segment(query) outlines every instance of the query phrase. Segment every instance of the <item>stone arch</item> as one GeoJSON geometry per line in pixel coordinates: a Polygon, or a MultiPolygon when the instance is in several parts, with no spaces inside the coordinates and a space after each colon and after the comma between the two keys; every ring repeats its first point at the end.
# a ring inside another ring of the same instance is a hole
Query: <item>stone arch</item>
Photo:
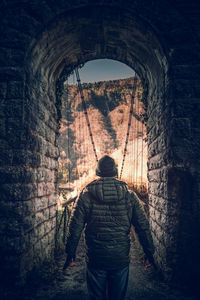
{"type": "MultiPolygon", "coordinates": [[[[181,97],[189,91],[190,99],[197,98],[198,91],[195,82],[191,80],[190,66],[196,70],[193,59],[199,60],[197,43],[194,38],[195,34],[179,11],[168,6],[167,1],[156,1],[156,7],[146,1],[135,1],[131,3],[123,1],[86,1],[82,4],[77,1],[59,1],[56,5],[51,1],[35,2],[35,6],[25,1],[17,7],[8,3],[2,8],[3,30],[2,45],[6,43],[6,51],[2,46],[1,50],[5,58],[1,88],[5,106],[10,103],[16,108],[15,112],[6,107],[7,124],[6,128],[9,135],[4,143],[6,166],[3,170],[4,182],[2,193],[3,204],[12,224],[16,221],[10,213],[10,205],[17,217],[17,234],[12,231],[5,247],[9,245],[9,255],[3,252],[3,256],[16,258],[20,253],[20,259],[16,260],[16,274],[26,274],[40,258],[51,256],[55,230],[55,184],[58,152],[56,142],[59,117],[59,98],[56,90],[59,86],[59,81],[77,65],[96,58],[113,58],[125,63],[136,70],[141,78],[145,89],[145,100],[147,107],[147,121],[149,156],[148,168],[149,168],[150,221],[156,249],[156,262],[167,277],[178,276],[175,266],[180,256],[180,262],[184,259],[180,252],[180,243],[178,235],[181,231],[180,224],[180,215],[184,209],[180,203],[179,189],[174,189],[174,182],[170,181],[171,174],[177,174],[177,178],[185,178],[183,174],[189,167],[189,173],[196,174],[195,161],[198,156],[195,151],[187,166],[186,162],[190,153],[188,142],[193,142],[197,135],[191,136],[191,126],[192,115],[188,113],[186,101],[181,102],[181,97]],[[182,153],[183,147],[179,142],[186,139],[188,148],[182,153]],[[189,42],[194,44],[193,50],[189,46],[189,42]],[[188,39],[185,44],[185,32],[188,39]],[[184,72],[185,80],[180,76],[184,72]],[[23,18],[23,24],[18,18],[23,18]],[[182,30],[176,30],[179,25],[182,30]],[[177,107],[181,105],[185,108],[177,107]]],[[[196,201],[190,211],[192,216],[196,201]]],[[[8,263],[5,269],[13,267],[8,263]]],[[[184,226],[190,221],[190,216],[184,226]]]]}
{"type": "MultiPolygon", "coordinates": [[[[125,9],[123,10],[115,7],[97,6],[88,6],[83,8],[70,11],[70,13],[63,14],[53,22],[47,30],[41,34],[39,38],[31,44],[26,59],[26,71],[29,77],[27,84],[27,98],[37,103],[38,107],[37,111],[44,112],[39,119],[45,118],[45,107],[51,103],[50,110],[52,114],[54,104],[58,110],[58,115],[54,115],[54,127],[59,118],[59,93],[60,85],[69,73],[77,66],[91,59],[102,58],[109,58],[116,59],[127,64],[136,70],[142,79],[145,91],[147,110],[147,115],[152,115],[152,110],[156,105],[156,101],[161,113],[163,105],[163,98],[167,77],[167,70],[168,66],[166,57],[163,50],[150,25],[145,22],[145,26],[141,19],[125,9]]],[[[34,134],[39,138],[47,139],[48,147],[51,134],[47,135],[44,127],[42,132],[41,120],[34,128],[34,134]]],[[[156,124],[161,117],[158,112],[152,116],[152,122],[156,124]]],[[[32,120],[38,117],[32,109],[32,120]]],[[[153,126],[149,121],[149,128],[153,126]]],[[[45,168],[51,168],[46,165],[44,163],[45,168]]]]}

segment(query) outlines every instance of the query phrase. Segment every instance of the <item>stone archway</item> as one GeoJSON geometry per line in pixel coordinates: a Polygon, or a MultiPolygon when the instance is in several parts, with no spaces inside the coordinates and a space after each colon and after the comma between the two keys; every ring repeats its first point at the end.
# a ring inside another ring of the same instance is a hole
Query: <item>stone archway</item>
{"type": "MultiPolygon", "coordinates": [[[[160,136],[165,126],[165,114],[162,109],[163,103],[162,96],[165,92],[166,77],[167,69],[167,61],[165,56],[157,39],[149,29],[142,24],[140,19],[132,16],[129,12],[115,8],[90,6],[62,15],[47,31],[42,34],[40,39],[30,48],[30,56],[27,57],[27,65],[31,66],[27,71],[30,77],[28,84],[29,89],[28,93],[32,93],[29,98],[38,106],[37,111],[39,116],[32,111],[33,117],[37,119],[33,134],[40,140],[42,138],[47,148],[51,150],[50,139],[55,136],[48,126],[49,119],[46,120],[49,114],[48,109],[52,115],[53,105],[57,107],[58,113],[54,120],[56,125],[56,118],[59,119],[59,82],[68,75],[75,66],[81,64],[90,59],[106,57],[117,59],[136,69],[143,81],[145,88],[147,115],[152,115],[152,118],[148,118],[148,127],[152,130],[152,121],[154,124],[161,123],[157,127],[160,136]],[[49,96],[55,93],[55,82],[57,85],[57,98],[49,96]],[[38,95],[36,99],[33,95],[33,93],[38,95]],[[154,109],[154,116],[152,110],[152,109],[154,109]]],[[[165,151],[162,148],[158,156],[161,161],[165,151]]],[[[153,133],[149,143],[157,137],[153,133]]],[[[163,147],[165,146],[164,134],[162,135],[163,147]]],[[[47,188],[45,184],[39,183],[42,188],[47,188]]],[[[45,168],[50,169],[50,166],[44,164],[45,168]]],[[[40,197],[44,196],[41,192],[40,197]]]]}
{"type": "MultiPolygon", "coordinates": [[[[8,6],[7,22],[3,23],[7,33],[12,35],[17,32],[15,43],[16,52],[5,50],[5,57],[11,53],[13,66],[8,65],[5,71],[6,81],[1,85],[5,104],[9,103],[6,109],[8,138],[4,146],[6,160],[9,166],[3,168],[4,182],[2,193],[3,205],[12,225],[9,238],[5,241],[5,249],[9,246],[9,252],[3,251],[3,256],[7,259],[5,270],[11,268],[10,257],[15,261],[16,275],[24,275],[32,269],[34,264],[39,264],[44,258],[52,256],[55,228],[56,197],[55,190],[58,151],[56,141],[59,117],[59,83],[65,74],[69,74],[74,67],[94,58],[111,58],[124,62],[137,71],[143,82],[148,121],[147,122],[149,157],[148,166],[149,172],[150,220],[156,251],[155,257],[160,268],[167,278],[179,275],[175,265],[183,260],[180,249],[181,242],[178,236],[182,229],[180,213],[185,212],[180,196],[180,191],[170,179],[172,174],[179,181],[189,173],[185,160],[189,158],[190,147],[182,154],[183,148],[180,141],[190,136],[190,118],[184,109],[174,109],[174,97],[180,97],[184,82],[175,79],[175,74],[180,74],[181,68],[174,68],[182,63],[178,53],[184,55],[185,46],[177,48],[173,33],[174,27],[170,27],[172,20],[177,25],[183,25],[183,19],[176,10],[171,10],[164,1],[155,8],[140,1],[130,5],[116,1],[97,5],[77,4],[71,5],[69,1],[56,5],[44,3],[45,9],[42,13],[39,4],[35,7],[28,4],[21,5],[20,12],[24,22],[24,27],[20,27],[17,15],[13,20],[9,19],[17,8],[8,6]],[[170,18],[162,21],[160,17],[165,16],[165,8],[170,18]],[[19,49],[19,40],[24,42],[23,47],[19,49]],[[15,110],[8,110],[11,103],[15,110]]],[[[195,205],[191,205],[189,219],[185,214],[184,229],[190,220],[195,205]]],[[[189,79],[189,70],[185,73],[189,85],[196,86],[189,79]]],[[[193,168],[196,155],[194,152],[189,168],[193,168]]],[[[177,35],[179,42],[185,40],[179,31],[177,35]]],[[[193,63],[185,55],[186,67],[193,63]]],[[[186,23],[184,30],[191,32],[186,23]]],[[[4,220],[7,229],[8,220],[4,220]]],[[[188,251],[185,245],[185,256],[188,251]]],[[[7,38],[3,35],[3,42],[7,38]]],[[[8,41],[8,48],[12,49],[8,41]]]]}

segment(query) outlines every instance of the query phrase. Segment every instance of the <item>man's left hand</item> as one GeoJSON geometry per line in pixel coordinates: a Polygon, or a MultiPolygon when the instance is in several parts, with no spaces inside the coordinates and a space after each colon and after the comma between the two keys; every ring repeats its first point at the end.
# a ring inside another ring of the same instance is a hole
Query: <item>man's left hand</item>
{"type": "Polygon", "coordinates": [[[69,267],[72,267],[76,265],[76,263],[72,257],[67,256],[65,263],[63,267],[63,271],[64,270],[69,267]]]}

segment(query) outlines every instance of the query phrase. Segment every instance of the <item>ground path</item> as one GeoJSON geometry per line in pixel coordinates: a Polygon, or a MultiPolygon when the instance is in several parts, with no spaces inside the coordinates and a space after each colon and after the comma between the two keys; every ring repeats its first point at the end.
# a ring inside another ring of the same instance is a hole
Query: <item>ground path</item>
{"type": "MultiPolygon", "coordinates": [[[[57,275],[54,281],[42,286],[33,292],[30,290],[26,292],[25,300],[89,300],[87,292],[85,276],[85,272],[84,251],[83,242],[81,242],[78,248],[77,255],[77,265],[62,272],[62,268],[66,257],[60,257],[57,263],[58,265],[58,270],[57,275]]],[[[166,284],[159,280],[157,275],[153,268],[146,269],[140,258],[140,251],[136,248],[134,240],[132,241],[131,252],[131,256],[130,273],[129,282],[126,300],[193,300],[197,298],[185,295],[179,291],[169,288],[166,284]]]]}

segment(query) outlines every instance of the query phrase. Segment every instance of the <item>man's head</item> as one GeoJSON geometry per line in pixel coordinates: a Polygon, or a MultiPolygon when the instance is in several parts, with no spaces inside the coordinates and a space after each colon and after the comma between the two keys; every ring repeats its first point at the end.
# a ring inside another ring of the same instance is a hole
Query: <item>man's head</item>
{"type": "Polygon", "coordinates": [[[96,175],[102,177],[114,177],[118,175],[117,167],[113,158],[112,158],[107,155],[104,155],[98,162],[98,164],[96,170],[96,175]]]}

